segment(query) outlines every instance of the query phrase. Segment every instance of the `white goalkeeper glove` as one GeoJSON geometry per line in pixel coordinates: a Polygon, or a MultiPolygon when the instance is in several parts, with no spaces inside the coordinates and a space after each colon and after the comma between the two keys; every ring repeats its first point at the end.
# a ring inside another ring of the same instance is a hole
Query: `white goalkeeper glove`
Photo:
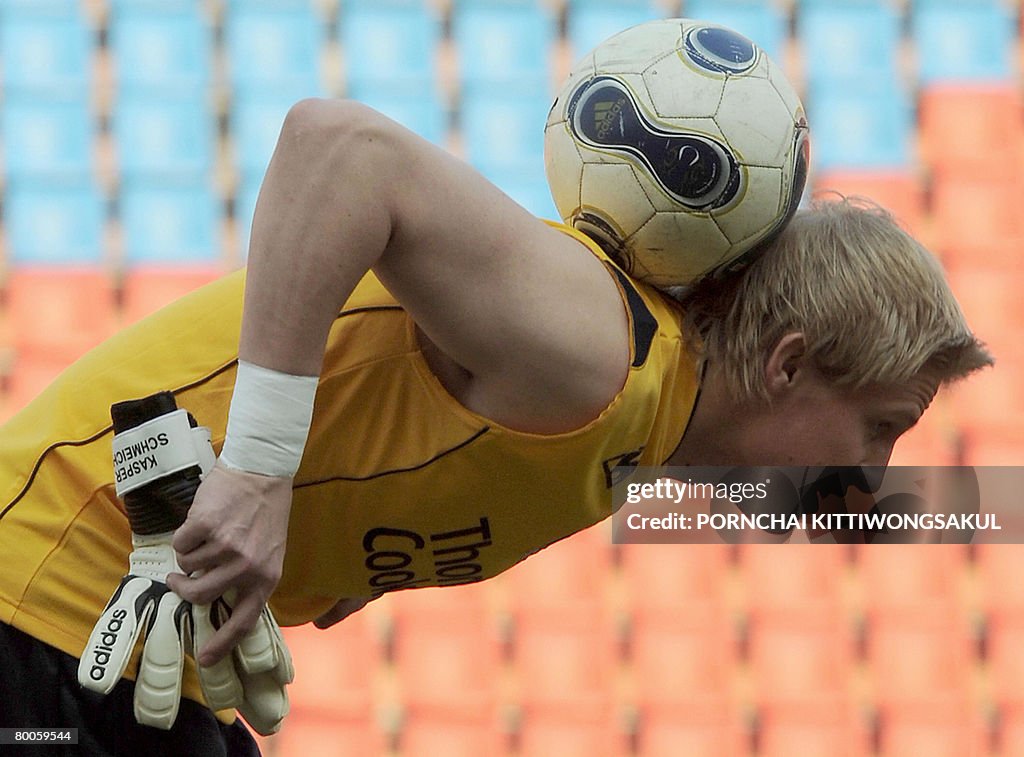
{"type": "MultiPolygon", "coordinates": [[[[95,626],[80,661],[78,675],[81,685],[106,695],[122,676],[140,636],[145,639],[136,680],[134,708],[137,722],[169,730],[177,716],[185,654],[193,656],[231,612],[226,602],[218,599],[214,606],[192,606],[166,587],[167,574],[180,571],[171,542],[175,530],[184,520],[201,477],[212,468],[215,459],[207,428],[194,428],[186,411],[178,410],[172,394],[164,392],[139,401],[120,403],[111,408],[115,423],[114,458],[117,495],[124,499],[132,529],[133,551],[129,557],[129,572],[121,582],[95,626]]],[[[269,608],[264,608],[257,625],[230,655],[213,667],[197,666],[201,685],[211,710],[237,708],[257,732],[267,735],[276,731],[289,708],[285,686],[293,677],[292,661],[269,608]]]]}

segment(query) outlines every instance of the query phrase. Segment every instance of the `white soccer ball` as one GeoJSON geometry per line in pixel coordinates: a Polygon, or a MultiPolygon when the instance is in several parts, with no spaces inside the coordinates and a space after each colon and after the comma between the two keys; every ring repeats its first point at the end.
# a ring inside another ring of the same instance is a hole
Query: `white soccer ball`
{"type": "Polygon", "coordinates": [[[553,199],[563,221],[594,238],[633,276],[662,287],[685,285],[707,275],[739,269],[754,257],[759,245],[781,229],[798,207],[808,172],[809,148],[807,121],[800,99],[779,68],[750,40],[723,26],[687,19],[663,19],[631,27],[600,44],[574,67],[551,109],[545,129],[545,165],[553,199]]]}

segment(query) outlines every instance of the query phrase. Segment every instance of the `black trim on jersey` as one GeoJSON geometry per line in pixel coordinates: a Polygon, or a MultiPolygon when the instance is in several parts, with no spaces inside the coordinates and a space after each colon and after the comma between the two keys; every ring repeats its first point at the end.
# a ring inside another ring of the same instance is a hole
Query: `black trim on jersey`
{"type": "MultiPolygon", "coordinates": [[[[92,443],[114,430],[111,423],[91,436],[81,440],[54,442],[44,449],[39,455],[23,487],[14,497],[0,512],[0,521],[25,496],[31,487],[44,459],[49,453],[58,448],[67,446],[72,447],[84,446],[92,443]]],[[[239,359],[235,358],[219,368],[194,381],[171,391],[175,395],[206,383],[237,364],[239,359]]],[[[346,316],[369,312],[392,310],[405,310],[399,305],[380,305],[363,307],[340,311],[335,320],[346,316]]]]}
{"type": "Polygon", "coordinates": [[[490,426],[484,426],[472,435],[454,446],[439,453],[424,462],[409,467],[386,470],[364,476],[333,476],[329,478],[301,483],[293,485],[293,489],[297,489],[324,484],[336,481],[362,482],[390,475],[410,472],[422,469],[442,458],[467,446],[482,436],[490,430],[490,426]]]}
{"type": "Polygon", "coordinates": [[[629,278],[615,266],[609,266],[616,276],[625,295],[632,319],[633,325],[633,333],[634,355],[631,367],[636,368],[643,366],[647,359],[655,336],[658,329],[658,322],[647,306],[629,278]]]}

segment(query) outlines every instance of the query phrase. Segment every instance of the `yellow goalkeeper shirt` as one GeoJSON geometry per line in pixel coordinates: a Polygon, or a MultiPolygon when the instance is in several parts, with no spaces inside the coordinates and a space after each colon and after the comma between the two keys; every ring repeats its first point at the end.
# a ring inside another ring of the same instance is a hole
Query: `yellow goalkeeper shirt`
{"type": "MultiPolygon", "coordinates": [[[[511,430],[461,406],[431,373],[418,346],[412,319],[371,274],[362,280],[332,327],[306,449],[295,483],[283,576],[270,604],[283,625],[307,623],[343,597],[371,596],[394,590],[480,581],[503,571],[537,550],[606,518],[611,513],[610,480],[616,464],[661,465],[679,443],[698,392],[695,364],[684,347],[679,308],[654,290],[631,282],[587,239],[562,226],[607,264],[619,285],[631,324],[631,367],[624,386],[599,417],[571,433],[540,435],[511,430]]],[[[212,433],[215,450],[220,450],[235,376],[245,274],[241,270],[203,288],[117,335],[76,362],[35,400],[0,429],[0,619],[74,656],[80,656],[92,627],[127,568],[131,531],[114,493],[109,405],[166,389],[212,433]]],[[[200,699],[192,680],[185,694],[200,699]]]]}

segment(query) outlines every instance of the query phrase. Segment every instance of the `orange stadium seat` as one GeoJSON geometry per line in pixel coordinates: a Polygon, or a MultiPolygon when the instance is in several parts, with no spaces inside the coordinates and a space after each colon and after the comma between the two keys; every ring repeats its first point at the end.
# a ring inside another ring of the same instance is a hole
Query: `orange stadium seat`
{"type": "Polygon", "coordinates": [[[728,575],[731,546],[719,544],[623,544],[621,548],[621,567],[626,593],[626,602],[635,610],[662,608],[684,608],[692,601],[706,601],[721,597],[728,575]]]}
{"type": "Polygon", "coordinates": [[[1007,704],[997,708],[996,723],[994,738],[994,753],[1000,755],[1015,755],[1024,754],[1024,705],[1014,704],[1007,704]]]}
{"type": "Polygon", "coordinates": [[[404,713],[399,738],[399,754],[403,757],[435,757],[440,754],[449,757],[476,757],[489,756],[500,757],[508,752],[508,734],[498,712],[469,713],[453,710],[440,715],[436,712],[423,712],[413,708],[404,713]]]}
{"type": "Polygon", "coordinates": [[[569,604],[602,605],[612,577],[612,550],[610,538],[604,524],[599,524],[553,544],[526,559],[505,574],[501,579],[512,607],[565,606],[569,604]]]}
{"type": "Polygon", "coordinates": [[[433,619],[446,620],[454,625],[473,625],[481,628],[493,621],[494,612],[492,597],[493,591],[491,582],[481,582],[459,586],[423,588],[399,591],[389,595],[389,608],[395,624],[413,623],[422,619],[433,619]]]}
{"type": "Polygon", "coordinates": [[[562,757],[621,757],[628,754],[627,737],[620,713],[616,712],[609,702],[593,708],[575,707],[555,707],[528,704],[524,709],[518,731],[518,746],[517,757],[548,757],[553,754],[562,757]]]}
{"type": "Polygon", "coordinates": [[[823,544],[793,544],[784,546],[769,544],[744,544],[739,547],[739,568],[745,590],[745,605],[750,608],[799,607],[810,603],[837,604],[841,601],[847,548],[843,545],[823,544]]]}
{"type": "Polygon", "coordinates": [[[817,698],[841,698],[847,695],[854,669],[855,646],[852,625],[841,612],[813,605],[801,608],[761,609],[750,615],[748,635],[750,673],[755,697],[760,702],[805,701],[817,698]]]}
{"type": "Polygon", "coordinates": [[[974,630],[966,613],[957,611],[947,603],[937,602],[927,605],[920,604],[869,612],[867,616],[866,651],[874,701],[886,704],[912,703],[937,698],[957,696],[968,690],[975,642],[974,630]]]}
{"type": "Polygon", "coordinates": [[[20,352],[25,351],[69,363],[110,335],[116,328],[114,290],[110,276],[104,270],[36,267],[18,267],[11,271],[6,284],[7,310],[14,347],[20,352]]]}
{"type": "Polygon", "coordinates": [[[741,707],[733,697],[716,698],[713,693],[700,692],[700,698],[685,703],[653,702],[641,708],[639,713],[636,742],[637,748],[636,754],[642,757],[719,757],[723,755],[740,755],[748,753],[749,727],[741,707]]]}
{"type": "Polygon", "coordinates": [[[889,704],[879,710],[878,739],[880,757],[905,757],[909,755],[926,755],[930,757],[959,757],[988,754],[988,727],[983,716],[966,698],[956,696],[911,703],[889,704]]]}
{"type": "Polygon", "coordinates": [[[796,703],[777,702],[764,705],[757,712],[757,757],[790,757],[797,755],[813,757],[837,755],[870,755],[869,734],[863,716],[851,698],[841,696],[832,698],[810,698],[796,703]]]}
{"type": "Polygon", "coordinates": [[[513,656],[516,697],[526,705],[557,706],[570,702],[585,708],[603,705],[612,694],[617,660],[616,651],[617,637],[611,613],[603,608],[538,608],[519,610],[514,619],[514,645],[513,656]]]}
{"type": "Polygon", "coordinates": [[[967,572],[966,547],[961,545],[869,544],[857,546],[858,571],[857,575],[859,600],[864,608],[895,608],[940,602],[956,605],[960,597],[960,582],[967,572]]]}
{"type": "Polygon", "coordinates": [[[632,622],[629,661],[633,676],[634,697],[641,706],[657,703],[677,704],[702,700],[706,697],[726,697],[734,685],[733,677],[738,661],[738,644],[734,625],[723,604],[711,602],[692,602],[687,606],[672,610],[647,610],[635,615],[632,622]]]}
{"type": "Polygon", "coordinates": [[[47,355],[40,356],[29,352],[16,354],[8,382],[7,400],[12,413],[24,407],[50,384],[67,366],[71,360],[47,355]]]}
{"type": "Polygon", "coordinates": [[[296,670],[295,679],[289,690],[293,711],[328,718],[360,719],[368,717],[374,702],[374,692],[378,670],[383,660],[382,650],[366,618],[358,613],[324,631],[310,624],[284,629],[283,633],[291,651],[296,670]]]}
{"type": "MultiPolygon", "coordinates": [[[[996,612],[1013,611],[1024,611],[1024,581],[1019,580],[1024,571],[1024,548],[1016,544],[977,544],[976,549],[976,566],[982,604],[985,609],[996,612]]],[[[1008,495],[1019,496],[1019,492],[1008,476],[1008,495]]],[[[1024,516],[1013,524],[1014,528],[1020,528],[1024,523],[1024,516]]]]}
{"type": "Polygon", "coordinates": [[[889,210],[906,229],[917,236],[921,231],[925,211],[924,190],[921,180],[907,169],[878,170],[832,169],[817,174],[814,181],[814,196],[828,200],[828,192],[837,192],[845,196],[860,196],[871,200],[889,210]]]}
{"type": "Polygon", "coordinates": [[[225,272],[218,266],[171,266],[149,267],[133,267],[124,275],[123,290],[122,321],[127,324],[135,322],[207,283],[213,281],[225,272]]]}
{"type": "Polygon", "coordinates": [[[934,222],[932,230],[935,250],[944,257],[948,249],[972,250],[1019,239],[1024,235],[1024,216],[1020,212],[1018,200],[1022,193],[1022,178],[1016,174],[1003,177],[980,175],[950,176],[936,175],[932,188],[931,214],[934,222]]]}
{"type": "Polygon", "coordinates": [[[1018,173],[1024,165],[1024,106],[1019,89],[1014,83],[1008,81],[979,84],[931,84],[921,90],[919,101],[919,132],[922,157],[927,165],[939,173],[963,176],[1018,173]]]}
{"type": "Polygon", "coordinates": [[[388,754],[388,738],[372,717],[349,719],[317,714],[311,714],[293,710],[285,719],[280,732],[272,739],[272,749],[265,751],[266,757],[347,757],[354,754],[363,757],[383,757],[388,754]]]}
{"type": "Polygon", "coordinates": [[[1024,705],[1024,653],[1024,607],[1013,610],[1002,610],[991,613],[988,617],[987,632],[987,670],[993,696],[996,702],[1024,705]]]}

